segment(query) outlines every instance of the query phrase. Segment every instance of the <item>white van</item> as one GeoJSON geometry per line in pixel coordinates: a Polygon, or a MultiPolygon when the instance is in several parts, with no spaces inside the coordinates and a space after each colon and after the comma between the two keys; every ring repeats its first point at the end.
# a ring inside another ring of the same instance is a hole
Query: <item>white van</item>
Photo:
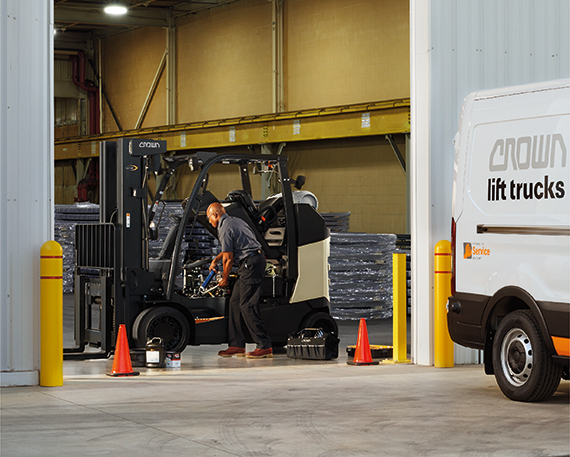
{"type": "Polygon", "coordinates": [[[452,227],[453,270],[451,297],[448,303],[448,326],[452,340],[464,346],[484,350],[485,373],[494,374],[501,391],[511,399],[521,401],[538,401],[548,398],[556,391],[562,377],[567,379],[570,354],[570,165],[568,154],[570,143],[570,79],[473,93],[464,100],[455,146],[452,227]]]}

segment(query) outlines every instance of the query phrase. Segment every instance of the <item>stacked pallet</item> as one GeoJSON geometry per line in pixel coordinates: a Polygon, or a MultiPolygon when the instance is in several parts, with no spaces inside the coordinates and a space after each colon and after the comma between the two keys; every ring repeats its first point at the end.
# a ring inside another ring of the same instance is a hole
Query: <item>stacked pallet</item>
{"type": "Polygon", "coordinates": [[[74,289],[75,249],[75,227],[77,223],[97,223],[99,220],[99,205],[90,203],[77,203],[73,205],[55,205],[54,226],[54,240],[61,245],[63,253],[63,293],[73,293],[74,289]]]}
{"type": "Polygon", "coordinates": [[[331,232],[348,232],[349,230],[350,212],[343,213],[320,213],[324,220],[326,225],[331,232]]]}
{"type": "MultiPolygon", "coordinates": [[[[54,239],[62,246],[63,254],[63,293],[74,293],[75,247],[75,227],[77,223],[99,223],[99,205],[88,203],[77,203],[73,205],[55,205],[55,233],[54,239]]],[[[197,226],[193,237],[185,236],[180,253],[180,264],[191,259],[214,257],[219,251],[218,241],[203,228],[197,226]]],[[[149,241],[149,257],[154,258],[158,256],[171,227],[178,223],[176,216],[182,217],[183,212],[180,202],[166,202],[160,209],[154,221],[159,225],[159,239],[149,241]]]]}
{"type": "Polygon", "coordinates": [[[341,233],[331,233],[331,243],[329,265],[331,314],[337,319],[358,319],[362,318],[375,319],[388,318],[392,316],[392,254],[396,248],[396,235],[389,234],[341,233]]]}
{"type": "MultiPolygon", "coordinates": [[[[190,227],[186,227],[186,238],[188,241],[188,246],[186,250],[185,263],[189,263],[195,261],[205,259],[212,259],[221,252],[220,242],[206,229],[197,223],[191,238],[189,236],[190,227]]],[[[209,265],[205,265],[201,273],[207,277],[209,265]]]]}
{"type": "MultiPolygon", "coordinates": [[[[197,260],[215,257],[219,252],[219,242],[204,228],[198,222],[194,228],[192,236],[190,234],[192,220],[190,220],[185,228],[185,232],[179,255],[179,266],[197,260]]],[[[149,242],[149,258],[157,258],[163,248],[164,242],[171,228],[178,224],[183,215],[183,208],[180,202],[164,202],[159,210],[155,220],[159,226],[159,236],[157,240],[149,242]]],[[[182,268],[180,268],[181,273],[177,276],[179,280],[182,276],[182,268]]],[[[207,265],[203,273],[208,274],[208,266],[207,265]]]]}

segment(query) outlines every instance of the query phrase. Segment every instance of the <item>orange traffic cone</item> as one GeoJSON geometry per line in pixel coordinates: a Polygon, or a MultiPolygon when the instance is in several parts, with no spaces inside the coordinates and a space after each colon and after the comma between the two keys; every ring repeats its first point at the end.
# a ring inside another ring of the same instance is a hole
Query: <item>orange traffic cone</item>
{"type": "Polygon", "coordinates": [[[346,361],[350,365],[377,365],[380,363],[372,360],[371,351],[368,339],[367,327],[366,326],[365,319],[361,317],[360,321],[358,334],[357,343],[354,354],[354,358],[353,361],[346,361]]]}
{"type": "Polygon", "coordinates": [[[132,371],[132,366],[125,325],[124,324],[120,324],[115,350],[115,352],[112,369],[111,373],[107,373],[108,376],[120,377],[123,376],[136,376],[140,373],[132,371]]]}

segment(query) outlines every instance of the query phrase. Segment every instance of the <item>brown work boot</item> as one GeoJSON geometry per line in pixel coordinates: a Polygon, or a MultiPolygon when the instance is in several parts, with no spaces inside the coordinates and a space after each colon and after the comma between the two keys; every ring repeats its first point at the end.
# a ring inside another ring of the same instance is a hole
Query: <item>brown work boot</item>
{"type": "Polygon", "coordinates": [[[266,358],[273,357],[273,352],[272,348],[265,349],[261,349],[257,348],[252,352],[248,352],[246,355],[247,358],[266,358]]]}
{"type": "Polygon", "coordinates": [[[233,347],[228,347],[228,349],[219,351],[217,355],[224,357],[231,357],[235,355],[239,357],[244,357],[245,355],[245,348],[233,347]]]}

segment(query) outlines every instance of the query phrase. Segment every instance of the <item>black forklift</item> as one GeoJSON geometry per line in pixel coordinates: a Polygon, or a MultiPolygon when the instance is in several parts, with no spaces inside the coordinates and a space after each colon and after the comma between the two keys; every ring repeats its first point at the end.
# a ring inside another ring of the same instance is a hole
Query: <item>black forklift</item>
{"type": "Polygon", "coordinates": [[[205,211],[212,202],[221,202],[229,215],[242,218],[252,229],[261,245],[267,260],[266,275],[263,280],[261,313],[275,348],[285,346],[288,335],[307,327],[319,327],[338,336],[338,326],[331,316],[328,294],[328,273],[329,231],[319,213],[309,204],[295,202],[292,186],[301,187],[304,178],[290,179],[287,169],[287,156],[279,155],[197,152],[190,154],[165,155],[166,141],[124,139],[100,143],[100,222],[95,224],[77,224],[75,243],[75,347],[63,349],[65,358],[88,358],[107,357],[113,352],[119,325],[125,324],[131,348],[144,348],[148,340],[161,336],[166,351],[181,352],[189,345],[227,343],[227,321],[229,296],[234,279],[231,275],[229,290],[216,287],[216,277],[206,273],[212,258],[186,260],[181,248],[198,228],[206,229],[217,239],[217,231],[208,222],[205,211]],[[149,257],[149,241],[158,238],[156,218],[166,186],[177,168],[184,165],[197,175],[190,195],[183,203],[184,210],[170,230],[157,257],[149,257]],[[209,171],[213,165],[235,167],[241,178],[241,189],[232,190],[221,201],[208,190],[209,171]],[[261,202],[253,201],[249,170],[255,173],[269,173],[277,178],[280,192],[261,202]],[[162,178],[150,205],[148,180],[151,172],[162,178]]]}

